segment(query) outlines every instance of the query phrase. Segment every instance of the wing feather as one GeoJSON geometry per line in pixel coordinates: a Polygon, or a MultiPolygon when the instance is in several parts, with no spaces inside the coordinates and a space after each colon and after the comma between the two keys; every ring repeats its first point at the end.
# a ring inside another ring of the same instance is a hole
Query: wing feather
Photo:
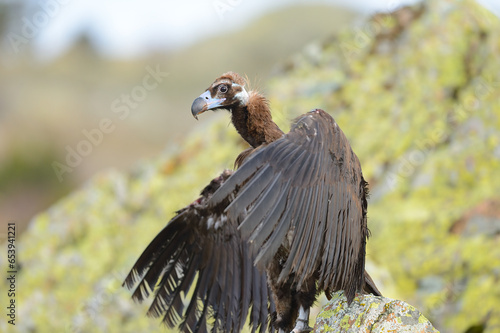
{"type": "MultiPolygon", "coordinates": [[[[249,249],[249,244],[241,238],[236,221],[229,219],[223,210],[232,200],[224,197],[219,206],[208,206],[208,200],[223,182],[231,178],[224,172],[221,177],[216,178],[202,193],[202,197],[178,213],[154,239],[139,258],[124,282],[129,289],[138,283],[133,296],[139,301],[144,300],[152,290],[155,296],[147,314],[156,317],[163,316],[163,322],[170,328],[178,327],[181,332],[239,332],[246,322],[249,311],[255,326],[265,327],[270,321],[268,309],[273,303],[268,290],[266,273],[253,266],[255,258],[249,249]]],[[[259,169],[252,169],[249,174],[255,176],[259,169]]]]}
{"type": "Polygon", "coordinates": [[[315,274],[319,277],[319,286],[325,290],[345,290],[350,302],[354,296],[352,290],[357,291],[363,289],[358,280],[353,278],[360,269],[364,270],[364,243],[359,240],[365,238],[366,220],[362,204],[365,199],[359,192],[360,184],[363,180],[360,165],[345,136],[333,119],[323,111],[315,110],[298,118],[289,133],[277,140],[254,151],[228,181],[214,194],[209,205],[216,205],[226,199],[233,192],[236,197],[226,209],[229,218],[236,222],[243,238],[251,243],[256,251],[255,263],[264,268],[273,258],[282,244],[288,249],[288,256],[277,281],[282,281],[292,275],[299,286],[309,277],[315,274]]]}
{"type": "MultiPolygon", "coordinates": [[[[297,254],[294,258],[290,258],[290,255],[288,259],[289,260],[293,259],[292,271],[295,272],[299,279],[299,285],[302,281],[302,276],[304,272],[302,271],[304,259],[306,259],[303,257],[309,254],[306,251],[309,243],[314,226],[312,226],[308,223],[301,223],[300,226],[302,232],[296,234],[301,238],[299,242],[297,242],[299,248],[297,254]]],[[[308,206],[306,212],[300,222],[308,221],[307,222],[311,221],[314,217],[314,213],[317,208],[318,192],[315,188],[313,191],[312,201],[306,203],[308,206]]]]}
{"type": "MultiPolygon", "coordinates": [[[[255,246],[259,247],[272,231],[274,228],[275,224],[278,220],[279,216],[283,211],[286,202],[288,190],[291,181],[286,182],[288,183],[283,184],[278,188],[273,186],[274,182],[269,187],[273,193],[272,195],[263,196],[256,205],[259,205],[259,209],[270,206],[263,218],[257,219],[260,223],[251,236],[249,240],[255,246]]],[[[256,217],[253,216],[254,210],[245,219],[244,223],[256,217]]],[[[243,222],[240,226],[240,230],[244,226],[243,222]]]]}
{"type": "MultiPolygon", "coordinates": [[[[292,232],[292,245],[289,254],[288,258],[293,258],[297,251],[299,242],[294,242],[293,240],[298,232],[293,225],[298,218],[302,214],[302,210],[308,208],[303,203],[308,200],[309,196],[313,193],[310,191],[302,191],[297,188],[296,193],[297,198],[294,203],[292,200],[290,207],[294,212],[288,216],[289,220],[288,219],[287,223],[290,227],[287,229],[285,229],[286,224],[284,220],[281,224],[283,227],[278,226],[278,230],[281,230],[281,234],[285,233],[284,232],[284,228],[287,232],[292,232]]],[[[292,266],[292,260],[287,260],[278,278],[278,282],[282,282],[290,275],[292,266]]],[[[256,256],[270,259],[272,254],[276,252],[270,253],[266,253],[262,251],[256,256]]],[[[271,238],[273,242],[279,244],[280,238],[277,237],[277,235],[272,235],[271,238]]],[[[264,248],[269,248],[272,244],[268,242],[268,243],[264,245],[264,248]]],[[[258,263],[262,265],[262,263],[258,263]]]]}
{"type": "Polygon", "coordinates": [[[225,210],[229,218],[235,221],[239,218],[238,217],[244,214],[247,207],[255,201],[258,197],[262,195],[263,190],[267,189],[270,181],[272,180],[273,174],[272,168],[266,165],[258,171],[252,179],[242,188],[238,194],[238,199],[233,201],[229,204],[225,210]]]}
{"type": "Polygon", "coordinates": [[[293,230],[293,234],[292,241],[290,246],[291,248],[288,257],[282,270],[279,277],[279,281],[283,281],[292,273],[296,273],[296,262],[299,257],[297,254],[302,244],[301,240],[306,224],[299,221],[303,221],[306,218],[308,211],[311,207],[310,203],[315,191],[310,187],[304,194],[303,199],[299,204],[300,205],[295,219],[294,219],[292,228],[293,230]]]}
{"type": "MultiPolygon", "coordinates": [[[[275,177],[270,180],[269,184],[266,184],[265,190],[262,192],[255,204],[260,209],[252,209],[250,213],[245,218],[238,228],[244,238],[247,238],[255,229],[276,203],[276,200],[280,193],[276,187],[281,188],[281,186],[277,185],[279,181],[279,177],[275,177]]],[[[228,209],[228,216],[241,216],[244,211],[239,214],[235,212],[235,210],[228,209]]],[[[235,208],[238,206],[238,202],[241,198],[247,200],[244,196],[239,196],[233,203],[237,203],[232,207],[235,208]]]]}

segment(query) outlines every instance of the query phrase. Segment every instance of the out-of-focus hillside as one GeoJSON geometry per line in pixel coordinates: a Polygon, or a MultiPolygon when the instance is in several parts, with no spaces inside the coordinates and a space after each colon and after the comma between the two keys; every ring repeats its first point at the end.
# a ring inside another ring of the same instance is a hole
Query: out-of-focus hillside
{"type": "MultiPolygon", "coordinates": [[[[320,107],[330,112],[346,134],[361,162],[365,177],[370,181],[369,224],[372,234],[368,244],[367,268],[385,296],[404,300],[418,308],[441,332],[464,332],[473,327],[485,332],[500,332],[500,243],[500,178],[498,172],[500,165],[500,20],[472,1],[440,1],[426,1],[422,6],[402,9],[390,15],[377,15],[372,20],[310,47],[287,63],[283,70],[266,83],[266,87],[277,122],[286,130],[292,118],[313,108],[320,107]]],[[[169,145],[163,154],[140,164],[131,172],[110,171],[98,174],[82,187],[36,218],[29,229],[18,242],[20,256],[18,329],[23,332],[36,331],[128,332],[159,330],[159,321],[145,317],[147,305],[135,305],[120,284],[136,258],[176,210],[192,201],[200,189],[223,169],[232,166],[235,157],[245,147],[223,114],[218,118],[207,112],[199,119],[203,124],[184,141],[169,145]]],[[[218,72],[207,79],[203,86],[211,83],[218,72]]]]}
{"type": "MultiPolygon", "coordinates": [[[[16,220],[21,228],[31,217],[98,171],[107,167],[130,168],[140,159],[157,155],[167,144],[181,144],[187,132],[196,126],[189,111],[191,102],[213,78],[214,73],[235,70],[264,80],[278,63],[314,40],[319,40],[351,22],[356,15],[348,10],[329,6],[314,5],[284,8],[260,18],[240,30],[228,31],[222,36],[210,38],[187,48],[166,53],[158,53],[142,59],[119,60],[103,58],[93,50],[91,41],[85,36],[66,54],[50,62],[38,62],[29,44],[19,44],[20,54],[14,54],[8,39],[3,39],[4,50],[0,49],[0,188],[0,215],[5,217],[1,225],[10,220],[16,220]],[[91,152],[67,172],[62,172],[60,182],[52,165],[53,160],[67,166],[68,149],[78,152],[78,145],[88,139],[82,131],[93,132],[105,117],[113,122],[114,130],[96,141],[90,148],[91,152]],[[142,87],[144,78],[149,74],[148,69],[165,73],[154,89],[148,90],[144,97],[137,92],[138,100],[134,99],[134,89],[142,87]],[[113,112],[131,102],[128,113],[113,112]],[[124,101],[122,95],[131,95],[132,102],[124,101]],[[298,15],[302,16],[301,22],[297,22],[298,15]]],[[[4,25],[4,36],[15,30],[4,25]]],[[[4,11],[0,18],[4,24],[7,19],[4,11]]],[[[23,20],[9,17],[11,23],[23,20]]]]}

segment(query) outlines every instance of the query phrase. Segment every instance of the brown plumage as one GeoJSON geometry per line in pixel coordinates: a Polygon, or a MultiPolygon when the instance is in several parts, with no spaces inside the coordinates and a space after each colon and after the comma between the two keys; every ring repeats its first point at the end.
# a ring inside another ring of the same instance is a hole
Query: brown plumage
{"type": "Polygon", "coordinates": [[[225,109],[231,113],[233,123],[238,133],[252,146],[236,157],[237,172],[225,171],[202,191],[200,198],[179,212],[155,238],[142,254],[125,280],[129,288],[141,280],[132,297],[141,301],[149,295],[151,289],[155,289],[155,298],[148,313],[157,316],[164,315],[164,322],[171,327],[178,326],[182,332],[204,332],[211,328],[215,332],[239,332],[249,316],[253,330],[309,332],[307,322],[310,309],[320,291],[325,291],[328,298],[333,291],[344,290],[349,304],[357,292],[381,294],[365,270],[365,246],[368,235],[366,214],[367,206],[367,184],[363,178],[359,161],[344,134],[331,116],[319,108],[296,118],[289,133],[284,134],[272,120],[268,101],[257,92],[244,90],[245,81],[237,74],[230,72],[221,76],[199,97],[193,102],[192,112],[195,117],[208,110],[225,109]],[[194,294],[185,305],[180,294],[185,297],[189,292],[194,294]]]}

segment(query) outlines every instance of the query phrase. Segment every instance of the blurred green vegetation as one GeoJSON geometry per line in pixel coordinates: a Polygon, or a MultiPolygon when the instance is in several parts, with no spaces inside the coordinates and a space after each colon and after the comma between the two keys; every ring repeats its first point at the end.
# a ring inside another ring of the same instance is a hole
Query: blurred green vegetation
{"type": "MultiPolygon", "coordinates": [[[[267,83],[267,90],[276,119],[285,131],[293,117],[318,107],[330,112],[346,134],[361,162],[365,177],[370,182],[369,224],[372,234],[368,244],[368,269],[385,296],[404,300],[418,308],[441,332],[465,332],[469,327],[485,325],[485,332],[500,332],[500,193],[500,99],[500,20],[472,1],[441,1],[426,1],[422,6],[402,9],[390,15],[380,14],[371,20],[320,43],[315,43],[283,65],[281,72],[267,83]]],[[[173,145],[160,156],[142,163],[129,173],[110,171],[96,175],[82,187],[36,218],[29,229],[18,242],[20,262],[17,329],[23,332],[129,332],[158,330],[160,321],[145,317],[146,305],[134,304],[120,283],[140,253],[176,210],[195,199],[199,190],[224,168],[231,168],[235,157],[245,146],[228,123],[229,117],[215,117],[205,114],[200,120],[202,124],[180,145],[173,145]]]]}

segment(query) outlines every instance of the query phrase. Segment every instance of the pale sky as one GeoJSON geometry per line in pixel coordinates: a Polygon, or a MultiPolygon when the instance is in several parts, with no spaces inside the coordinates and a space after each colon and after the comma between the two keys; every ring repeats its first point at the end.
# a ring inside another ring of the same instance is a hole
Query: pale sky
{"type": "MultiPolygon", "coordinates": [[[[101,53],[113,57],[131,57],[140,55],[153,48],[174,48],[189,45],[201,38],[236,29],[253,19],[276,8],[292,4],[314,2],[303,0],[217,0],[170,1],[166,0],[46,0],[45,9],[41,4],[45,1],[28,0],[32,5],[33,10],[31,14],[22,18],[37,23],[35,15],[48,12],[49,20],[39,22],[40,29],[30,41],[42,58],[52,58],[65,50],[82,31],[88,31],[95,45],[101,53]]],[[[387,12],[402,5],[417,2],[409,0],[373,0],[369,1],[353,0],[321,0],[313,3],[334,4],[342,4],[367,14],[377,11],[387,12]]],[[[498,16],[500,16],[500,0],[478,0],[498,16]]]]}

